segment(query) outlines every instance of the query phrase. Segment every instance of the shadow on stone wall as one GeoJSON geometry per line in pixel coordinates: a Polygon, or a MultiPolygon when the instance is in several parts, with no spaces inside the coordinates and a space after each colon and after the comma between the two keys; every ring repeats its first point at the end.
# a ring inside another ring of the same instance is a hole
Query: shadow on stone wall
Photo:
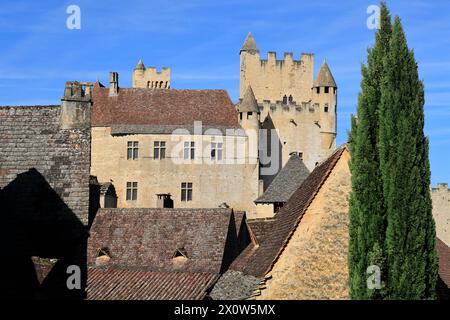
{"type": "Polygon", "coordinates": [[[0,192],[0,213],[2,221],[0,227],[0,239],[3,249],[1,267],[2,281],[0,281],[0,297],[10,299],[83,299],[85,295],[86,271],[86,248],[88,233],[87,229],[47,182],[43,175],[34,168],[20,174],[0,192]],[[75,289],[69,290],[66,284],[67,280],[71,275],[66,272],[69,265],[76,265],[80,267],[81,273],[81,289],[75,289]],[[36,263],[37,259],[45,264],[36,263]]]}

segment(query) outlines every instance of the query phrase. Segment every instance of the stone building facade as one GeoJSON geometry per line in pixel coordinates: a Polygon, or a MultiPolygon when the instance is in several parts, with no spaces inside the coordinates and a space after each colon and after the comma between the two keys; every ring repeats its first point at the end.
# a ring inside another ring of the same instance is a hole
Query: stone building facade
{"type": "Polygon", "coordinates": [[[435,221],[436,227],[436,234],[438,238],[442,241],[448,246],[450,246],[450,190],[447,183],[439,183],[436,188],[432,188],[431,192],[433,208],[433,216],[435,221]]]}
{"type": "MultiPolygon", "coordinates": [[[[240,51],[240,99],[242,100],[248,87],[252,87],[260,113],[261,129],[277,129],[280,149],[280,169],[286,164],[292,152],[300,152],[308,169],[312,171],[317,163],[323,161],[336,149],[337,117],[337,85],[325,60],[316,78],[314,80],[314,54],[302,54],[299,60],[295,60],[292,53],[284,53],[284,60],[277,60],[275,52],[269,52],[267,59],[261,59],[260,52],[252,35],[249,33],[240,51]]],[[[265,189],[271,181],[265,177],[265,189]]],[[[264,149],[264,153],[270,152],[264,149]]]]}
{"type": "Polygon", "coordinates": [[[288,300],[305,299],[348,299],[348,271],[347,262],[348,240],[348,199],[351,187],[351,177],[349,167],[349,153],[346,146],[342,146],[313,170],[274,217],[270,219],[257,219],[247,222],[253,242],[237,257],[228,270],[218,281],[211,292],[212,299],[276,299],[288,300]]]}
{"type": "Polygon", "coordinates": [[[117,195],[117,207],[122,208],[154,208],[158,206],[158,198],[164,195],[171,196],[174,208],[216,208],[223,204],[232,208],[245,211],[250,215],[255,213],[255,205],[253,201],[258,197],[259,187],[259,164],[255,155],[252,159],[245,153],[249,138],[238,122],[238,115],[227,93],[222,90],[185,90],[141,88],[118,88],[118,75],[113,73],[110,78],[114,80],[107,89],[97,83],[93,90],[92,137],[92,161],[91,174],[97,177],[100,183],[113,182],[117,195]]]}

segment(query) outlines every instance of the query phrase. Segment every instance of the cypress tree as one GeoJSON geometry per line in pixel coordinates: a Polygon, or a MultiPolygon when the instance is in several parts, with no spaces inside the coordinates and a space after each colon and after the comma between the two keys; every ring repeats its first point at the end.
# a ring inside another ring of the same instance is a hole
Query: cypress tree
{"type": "Polygon", "coordinates": [[[388,54],[383,58],[384,66],[379,124],[379,133],[380,165],[383,183],[383,194],[386,212],[387,225],[385,247],[387,278],[387,299],[421,299],[434,298],[437,275],[437,258],[435,250],[435,233],[430,194],[430,168],[428,156],[428,141],[424,134],[424,87],[419,78],[417,64],[412,51],[408,48],[406,38],[399,18],[396,17],[392,30],[388,54]]]}
{"type": "Polygon", "coordinates": [[[352,128],[349,138],[349,146],[351,154],[352,191],[350,195],[349,223],[349,254],[348,258],[349,272],[350,298],[355,299],[383,299],[383,290],[369,289],[367,285],[367,268],[372,265],[379,266],[382,276],[386,274],[384,260],[384,243],[386,220],[380,166],[378,145],[379,127],[379,110],[381,98],[381,84],[384,73],[383,58],[388,51],[392,28],[390,15],[386,6],[383,2],[380,9],[380,25],[375,37],[375,46],[368,50],[367,66],[362,65],[362,74],[361,91],[358,98],[357,117],[352,119],[352,128]]]}

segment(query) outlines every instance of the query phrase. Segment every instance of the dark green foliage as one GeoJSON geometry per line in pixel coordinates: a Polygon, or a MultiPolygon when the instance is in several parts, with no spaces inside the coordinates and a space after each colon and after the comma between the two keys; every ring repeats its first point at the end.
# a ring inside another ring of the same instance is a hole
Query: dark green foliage
{"type": "Polygon", "coordinates": [[[386,239],[388,279],[387,297],[394,299],[421,299],[434,297],[434,290],[437,273],[435,246],[435,233],[430,194],[430,169],[428,155],[428,142],[423,132],[424,126],[424,89],[418,75],[417,65],[412,51],[408,49],[406,38],[398,16],[393,26],[389,52],[383,60],[385,71],[381,89],[382,93],[380,113],[380,166],[382,174],[384,196],[387,213],[387,222],[386,239]]]}
{"type": "Polygon", "coordinates": [[[350,196],[349,257],[349,274],[350,296],[353,299],[416,298],[428,298],[433,297],[436,278],[436,257],[434,247],[435,232],[431,211],[431,203],[429,191],[430,173],[428,158],[428,143],[423,133],[424,116],[423,112],[424,96],[422,83],[418,79],[417,66],[412,53],[407,46],[405,37],[398,17],[393,27],[387,7],[383,2],[381,7],[380,28],[377,33],[374,47],[368,50],[367,66],[362,66],[362,75],[361,92],[358,99],[357,118],[352,118],[352,130],[349,137],[349,143],[351,155],[352,191],[350,196]],[[368,289],[366,269],[371,265],[378,265],[381,270],[382,290],[368,289]]]}

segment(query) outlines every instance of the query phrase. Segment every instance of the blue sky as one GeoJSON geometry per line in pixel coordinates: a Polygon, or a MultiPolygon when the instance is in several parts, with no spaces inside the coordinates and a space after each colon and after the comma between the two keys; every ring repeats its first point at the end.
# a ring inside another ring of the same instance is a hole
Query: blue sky
{"type": "MultiPolygon", "coordinates": [[[[66,80],[94,81],[98,78],[107,85],[109,71],[119,71],[120,85],[128,88],[131,84],[131,72],[140,57],[147,66],[172,67],[172,88],[222,88],[227,90],[233,100],[237,100],[239,81],[239,50],[247,33],[252,31],[263,58],[267,51],[276,51],[281,59],[284,52],[293,52],[296,59],[302,51],[315,53],[316,71],[325,57],[339,86],[338,118],[338,145],[346,141],[351,113],[355,112],[357,97],[360,87],[360,63],[365,61],[367,47],[372,45],[374,31],[367,28],[367,6],[379,3],[373,0],[269,1],[226,0],[222,1],[205,0],[87,1],[80,0],[64,1],[43,0],[39,1],[3,0],[0,4],[0,105],[58,104],[66,80]],[[67,7],[73,4],[81,8],[81,30],[70,30],[66,27],[67,7]]],[[[432,183],[450,181],[450,57],[450,0],[392,0],[388,2],[392,14],[401,16],[410,46],[414,49],[426,90],[426,133],[430,139],[430,157],[432,169],[432,183]]]]}

